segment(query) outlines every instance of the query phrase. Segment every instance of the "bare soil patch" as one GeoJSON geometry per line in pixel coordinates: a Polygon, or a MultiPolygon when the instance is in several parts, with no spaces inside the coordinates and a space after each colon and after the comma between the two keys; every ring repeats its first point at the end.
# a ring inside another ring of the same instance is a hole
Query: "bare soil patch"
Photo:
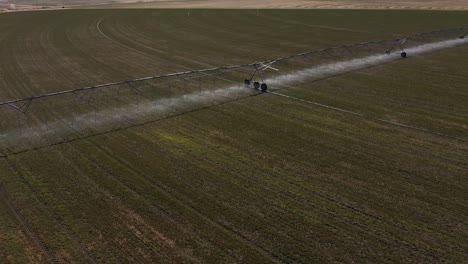
{"type": "Polygon", "coordinates": [[[434,1],[416,0],[411,1],[399,0],[392,1],[386,0],[340,0],[338,1],[328,0],[240,0],[159,0],[160,1],[138,2],[130,3],[127,1],[116,4],[109,4],[117,7],[162,8],[230,8],[234,9],[249,8],[294,9],[427,9],[450,10],[468,10],[468,1],[460,0],[432,0],[434,1]]]}
{"type": "Polygon", "coordinates": [[[11,4],[0,4],[0,13],[3,12],[11,12],[30,11],[34,11],[49,10],[53,10],[62,9],[61,7],[55,6],[46,6],[26,5],[15,5],[14,9],[9,5],[11,4]]]}
{"type": "Polygon", "coordinates": [[[9,10],[9,4],[0,0],[0,12],[43,10],[51,8],[61,8],[62,4],[66,7],[84,7],[82,6],[105,8],[209,8],[232,9],[418,9],[429,10],[433,9],[438,10],[468,10],[468,1],[462,0],[396,0],[392,1],[388,0],[122,0],[118,1],[106,0],[91,1],[83,0],[65,0],[61,2],[46,0],[41,1],[40,6],[36,6],[36,0],[18,0],[16,3],[16,10],[9,10]]]}

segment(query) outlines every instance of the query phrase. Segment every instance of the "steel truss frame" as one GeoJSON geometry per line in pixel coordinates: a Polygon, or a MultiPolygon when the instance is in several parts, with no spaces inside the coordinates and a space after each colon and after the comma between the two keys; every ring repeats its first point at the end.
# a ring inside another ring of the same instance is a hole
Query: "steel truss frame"
{"type": "Polygon", "coordinates": [[[114,86],[127,84],[135,93],[139,93],[138,84],[152,80],[174,77],[178,78],[183,82],[190,82],[191,76],[197,74],[210,75],[210,73],[221,73],[230,70],[243,68],[248,69],[254,68],[253,72],[248,80],[252,81],[254,77],[258,74],[263,82],[264,80],[263,71],[268,69],[279,70],[272,67],[273,64],[296,58],[323,52],[328,53],[334,50],[345,49],[351,53],[351,48],[358,46],[366,47],[373,44],[393,43],[391,47],[386,52],[394,50],[396,46],[400,47],[403,52],[404,50],[403,45],[415,39],[436,34],[441,34],[453,32],[460,32],[459,38],[462,38],[468,34],[468,27],[459,27],[419,33],[413,35],[398,37],[398,38],[375,41],[363,42],[310,51],[260,62],[205,69],[179,72],[147,77],[121,81],[91,86],[51,93],[32,96],[30,97],[0,102],[0,107],[7,106],[15,110],[24,114],[28,112],[31,103],[35,100],[46,98],[62,96],[62,95],[71,94],[75,95],[78,99],[88,103],[92,100],[92,96],[91,92],[94,90],[103,89],[114,86]]]}

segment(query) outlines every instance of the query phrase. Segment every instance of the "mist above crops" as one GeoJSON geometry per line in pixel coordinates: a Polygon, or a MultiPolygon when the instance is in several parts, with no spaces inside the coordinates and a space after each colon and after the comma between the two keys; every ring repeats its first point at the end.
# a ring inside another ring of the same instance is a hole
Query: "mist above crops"
{"type": "MultiPolygon", "coordinates": [[[[382,54],[348,60],[329,64],[321,65],[316,67],[295,72],[285,75],[281,75],[275,78],[267,80],[268,83],[275,85],[285,86],[287,87],[288,83],[304,81],[311,78],[319,78],[327,76],[355,70],[387,62],[400,58],[400,53],[398,52],[390,55],[382,54]]],[[[468,39],[455,39],[453,40],[449,40],[425,44],[418,46],[405,49],[409,56],[416,56],[424,53],[452,47],[468,43],[468,39]]]]}
{"type": "MultiPolygon", "coordinates": [[[[239,84],[216,89],[212,87],[202,87],[202,90],[173,97],[162,98],[152,101],[144,101],[143,103],[124,105],[115,108],[111,107],[83,114],[78,113],[69,118],[57,120],[45,120],[48,122],[35,127],[20,128],[3,132],[1,139],[8,140],[9,144],[15,145],[15,142],[20,142],[26,140],[37,140],[52,135],[60,138],[67,137],[75,133],[80,134],[80,130],[89,129],[103,133],[121,123],[128,123],[122,127],[135,125],[152,118],[158,118],[177,113],[232,100],[236,98],[247,96],[251,94],[250,90],[239,84]]],[[[400,52],[389,54],[381,54],[324,64],[285,74],[280,73],[276,76],[265,80],[271,90],[288,89],[288,86],[307,81],[348,72],[400,59],[400,52]]],[[[409,56],[417,56],[425,53],[456,46],[468,43],[468,39],[453,39],[411,47],[405,50],[409,56]]],[[[76,111],[70,107],[69,111],[76,111]]]]}

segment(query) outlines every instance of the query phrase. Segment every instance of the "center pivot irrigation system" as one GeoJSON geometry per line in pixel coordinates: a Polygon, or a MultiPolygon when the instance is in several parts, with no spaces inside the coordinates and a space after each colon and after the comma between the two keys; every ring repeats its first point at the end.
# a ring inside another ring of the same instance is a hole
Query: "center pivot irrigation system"
{"type": "Polygon", "coordinates": [[[375,65],[400,58],[405,58],[420,47],[454,41],[456,45],[468,43],[464,40],[468,32],[467,26],[423,33],[386,40],[357,43],[307,52],[261,62],[208,69],[188,71],[91,86],[0,102],[0,156],[5,156],[35,148],[49,145],[146,123],[201,108],[242,98],[264,92],[268,89],[279,89],[286,88],[295,82],[318,79],[364,67],[375,65]]]}
{"type": "Polygon", "coordinates": [[[268,87],[264,80],[264,70],[270,70],[279,71],[279,69],[271,67],[276,63],[293,57],[309,55],[314,53],[323,52],[327,52],[337,49],[345,49],[351,52],[352,47],[361,46],[366,46],[374,44],[381,44],[388,43],[388,48],[385,52],[385,54],[390,55],[397,53],[402,58],[407,58],[408,54],[405,50],[405,47],[414,47],[415,43],[422,44],[420,40],[429,38],[432,36],[438,35],[447,39],[453,38],[452,32],[453,34],[460,39],[464,39],[468,34],[468,29],[465,27],[455,28],[439,30],[400,37],[395,39],[372,42],[354,43],[356,44],[346,45],[324,49],[298,54],[283,58],[278,58],[270,61],[253,64],[254,70],[250,78],[244,80],[244,85],[248,87],[253,83],[253,88],[257,90],[266,91],[268,87]],[[260,78],[260,81],[252,81],[257,74],[260,78]]]}

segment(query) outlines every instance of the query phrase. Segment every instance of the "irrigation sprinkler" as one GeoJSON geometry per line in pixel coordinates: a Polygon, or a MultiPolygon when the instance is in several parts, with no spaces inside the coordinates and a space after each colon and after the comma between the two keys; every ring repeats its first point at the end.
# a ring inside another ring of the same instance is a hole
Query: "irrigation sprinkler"
{"type": "Polygon", "coordinates": [[[463,39],[468,35],[468,31],[463,31],[464,33],[458,37],[461,39],[463,39]]]}
{"type": "Polygon", "coordinates": [[[399,51],[401,58],[405,58],[407,57],[407,53],[404,48],[404,44],[407,42],[408,38],[409,37],[404,37],[402,38],[396,39],[394,45],[389,49],[384,52],[388,55],[392,54],[394,50],[399,50],[399,51]]]}
{"type": "Polygon", "coordinates": [[[249,79],[245,79],[244,82],[245,87],[249,87],[252,82],[252,81],[257,74],[258,74],[262,83],[261,83],[257,81],[253,82],[253,87],[255,90],[259,90],[259,88],[262,92],[266,92],[268,88],[267,84],[265,83],[264,76],[264,71],[268,69],[270,69],[276,71],[280,71],[277,69],[271,66],[277,62],[277,60],[272,60],[274,61],[256,63],[252,66],[254,66],[254,70],[250,78],[249,79]]]}
{"type": "Polygon", "coordinates": [[[306,78],[314,80],[355,69],[362,66],[376,65],[384,61],[394,60],[383,56],[376,56],[386,49],[386,54],[398,54],[402,59],[408,56],[407,52],[417,54],[416,48],[424,44],[440,44],[447,46],[440,41],[450,39],[456,46],[465,42],[454,40],[466,38],[468,27],[440,30],[401,37],[394,39],[364,42],[310,51],[261,62],[174,73],[116,82],[33,96],[26,98],[0,102],[0,152],[13,152],[36,147],[32,144],[43,144],[30,139],[27,144],[16,140],[26,138],[30,135],[48,137],[55,142],[85,133],[86,135],[104,133],[112,130],[142,123],[172,115],[179,114],[206,106],[228,101],[251,95],[242,88],[242,83],[235,80],[240,80],[248,74],[248,78],[244,80],[243,86],[262,92],[290,84],[306,78]],[[281,75],[273,76],[272,72],[278,72],[281,68],[281,75]],[[268,71],[268,78],[264,77],[268,71]],[[12,147],[13,143],[19,145],[12,147]]]}

